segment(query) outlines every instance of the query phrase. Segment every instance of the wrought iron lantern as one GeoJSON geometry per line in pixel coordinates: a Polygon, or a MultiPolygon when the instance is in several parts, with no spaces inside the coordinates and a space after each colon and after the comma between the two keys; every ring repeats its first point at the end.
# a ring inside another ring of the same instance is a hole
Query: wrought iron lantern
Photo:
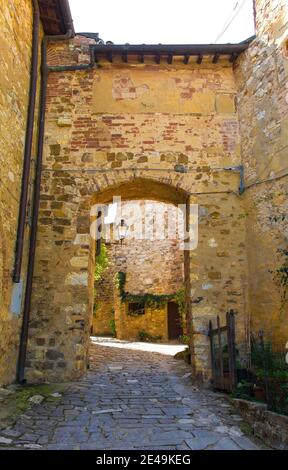
{"type": "Polygon", "coordinates": [[[121,219],[120,223],[117,225],[118,235],[118,239],[120,240],[121,246],[123,242],[123,241],[126,237],[128,229],[128,225],[126,224],[124,219],[121,219]]]}

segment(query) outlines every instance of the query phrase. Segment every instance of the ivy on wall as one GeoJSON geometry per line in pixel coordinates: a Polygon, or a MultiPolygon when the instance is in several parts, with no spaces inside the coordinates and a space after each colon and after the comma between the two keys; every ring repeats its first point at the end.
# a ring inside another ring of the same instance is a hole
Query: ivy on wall
{"type": "Polygon", "coordinates": [[[102,278],[104,271],[108,268],[109,264],[108,256],[107,253],[107,249],[104,243],[101,243],[101,248],[100,253],[96,258],[95,267],[94,278],[96,282],[100,281],[102,278]]]}
{"type": "Polygon", "coordinates": [[[288,278],[288,250],[286,249],[277,249],[278,253],[281,254],[282,258],[282,265],[278,267],[275,271],[269,271],[273,273],[273,278],[276,283],[281,289],[282,290],[281,295],[282,304],[286,302],[288,299],[287,300],[288,278]]]}
{"type": "Polygon", "coordinates": [[[169,301],[174,301],[178,303],[179,309],[181,316],[185,314],[185,299],[184,288],[175,293],[171,294],[159,294],[161,295],[147,293],[141,294],[131,294],[125,291],[126,276],[126,272],[118,272],[116,276],[116,286],[118,287],[119,291],[120,298],[122,302],[128,302],[143,303],[146,307],[150,308],[155,309],[159,308],[169,301]]]}
{"type": "MultiPolygon", "coordinates": [[[[95,282],[99,282],[102,278],[105,271],[109,266],[109,261],[107,253],[107,249],[104,243],[101,243],[101,248],[100,253],[96,258],[95,263],[94,280],[95,282]]],[[[96,318],[96,313],[99,307],[97,300],[96,290],[94,288],[94,298],[93,313],[93,317],[96,318]]]]}

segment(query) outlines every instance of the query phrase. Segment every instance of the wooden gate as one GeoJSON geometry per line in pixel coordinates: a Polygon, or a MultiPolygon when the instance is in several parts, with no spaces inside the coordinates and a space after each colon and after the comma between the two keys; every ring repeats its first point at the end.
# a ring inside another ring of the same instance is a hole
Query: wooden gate
{"type": "Polygon", "coordinates": [[[217,327],[213,329],[212,321],[209,322],[209,331],[211,351],[212,377],[212,383],[215,388],[220,390],[233,391],[237,385],[236,374],[237,374],[236,367],[235,329],[235,312],[231,309],[226,315],[226,325],[221,327],[219,315],[217,318],[217,327]]]}

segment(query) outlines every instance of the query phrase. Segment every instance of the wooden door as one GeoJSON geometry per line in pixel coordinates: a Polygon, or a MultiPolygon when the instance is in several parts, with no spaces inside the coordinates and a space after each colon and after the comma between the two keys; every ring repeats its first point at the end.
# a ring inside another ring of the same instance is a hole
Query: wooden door
{"type": "Polygon", "coordinates": [[[183,333],[182,324],[179,312],[178,304],[175,302],[168,302],[168,338],[172,340],[178,339],[183,333]]]}

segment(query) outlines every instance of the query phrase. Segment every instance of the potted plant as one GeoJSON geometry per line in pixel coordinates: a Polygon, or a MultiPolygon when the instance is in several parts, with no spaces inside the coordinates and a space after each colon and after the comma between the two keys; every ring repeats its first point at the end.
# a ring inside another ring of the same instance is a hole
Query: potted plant
{"type": "Polygon", "coordinates": [[[254,384],[253,389],[254,396],[257,401],[265,402],[266,400],[266,396],[264,388],[256,384],[254,384]]]}
{"type": "Polygon", "coordinates": [[[233,394],[235,398],[248,399],[248,400],[252,398],[253,396],[253,383],[248,382],[244,380],[241,380],[237,385],[237,386],[233,394]]]}

